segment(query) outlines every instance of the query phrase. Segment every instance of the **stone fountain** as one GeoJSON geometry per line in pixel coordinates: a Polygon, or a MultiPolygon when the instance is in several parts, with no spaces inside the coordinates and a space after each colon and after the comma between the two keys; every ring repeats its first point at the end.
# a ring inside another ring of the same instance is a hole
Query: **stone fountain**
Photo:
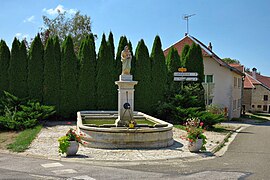
{"type": "Polygon", "coordinates": [[[119,81],[114,82],[118,85],[118,111],[81,111],[77,112],[77,128],[80,133],[83,134],[82,139],[86,146],[94,148],[114,149],[117,148],[159,148],[171,146],[174,143],[172,129],[174,125],[140,112],[134,111],[134,86],[139,82],[133,81],[133,77],[130,73],[132,56],[127,46],[126,45],[121,54],[122,68],[122,73],[119,77],[119,81]],[[105,124],[97,126],[98,125],[84,123],[85,119],[115,119],[115,124],[105,124]],[[136,119],[146,119],[154,125],[142,124],[138,124],[133,128],[129,128],[129,122],[136,122],[136,119]]]}

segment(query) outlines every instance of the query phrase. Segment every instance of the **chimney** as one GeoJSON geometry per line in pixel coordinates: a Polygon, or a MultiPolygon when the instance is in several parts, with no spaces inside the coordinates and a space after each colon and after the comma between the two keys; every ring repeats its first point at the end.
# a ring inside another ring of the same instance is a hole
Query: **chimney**
{"type": "Polygon", "coordinates": [[[252,76],[255,80],[256,78],[257,69],[256,68],[252,68],[252,76]]]}
{"type": "Polygon", "coordinates": [[[211,42],[209,42],[208,49],[212,51],[212,46],[211,42]]]}

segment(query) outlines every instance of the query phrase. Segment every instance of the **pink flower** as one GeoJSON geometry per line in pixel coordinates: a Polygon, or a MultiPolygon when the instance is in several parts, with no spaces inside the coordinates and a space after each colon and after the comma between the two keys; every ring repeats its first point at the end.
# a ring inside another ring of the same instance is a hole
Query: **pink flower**
{"type": "Polygon", "coordinates": [[[68,125],[73,124],[71,122],[67,122],[68,125]]]}
{"type": "Polygon", "coordinates": [[[200,126],[203,126],[203,122],[200,122],[200,126]]]}

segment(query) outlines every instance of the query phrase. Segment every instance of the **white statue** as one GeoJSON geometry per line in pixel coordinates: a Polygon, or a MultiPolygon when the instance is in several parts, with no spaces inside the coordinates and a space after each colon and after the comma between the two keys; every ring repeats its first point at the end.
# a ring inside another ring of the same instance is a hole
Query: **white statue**
{"type": "Polygon", "coordinates": [[[129,46],[125,46],[123,51],[121,53],[122,69],[122,75],[130,75],[131,63],[132,56],[130,51],[128,47],[129,46]]]}

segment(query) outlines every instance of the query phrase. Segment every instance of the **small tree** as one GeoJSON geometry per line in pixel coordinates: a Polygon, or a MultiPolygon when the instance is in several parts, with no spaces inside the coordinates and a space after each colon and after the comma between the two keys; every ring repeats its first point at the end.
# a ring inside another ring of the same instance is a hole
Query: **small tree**
{"type": "Polygon", "coordinates": [[[77,75],[78,69],[77,65],[78,65],[76,56],[74,52],[73,42],[71,36],[68,36],[64,42],[62,48],[61,72],[61,104],[60,106],[61,110],[61,114],[65,117],[74,116],[77,109],[77,75]]]}
{"type": "Polygon", "coordinates": [[[0,45],[0,77],[0,96],[4,94],[1,93],[4,91],[8,91],[9,86],[8,71],[10,59],[10,53],[9,49],[4,40],[1,40],[0,45]]]}
{"type": "Polygon", "coordinates": [[[29,96],[33,99],[35,99],[39,101],[40,102],[42,102],[43,88],[43,77],[44,66],[43,55],[44,51],[42,43],[38,33],[31,45],[30,51],[29,51],[28,70],[28,78],[29,96]]]}
{"type": "Polygon", "coordinates": [[[60,42],[63,42],[66,36],[70,35],[72,38],[74,42],[75,52],[78,52],[80,45],[80,44],[85,37],[92,32],[91,29],[91,21],[89,16],[80,14],[80,11],[77,11],[73,16],[72,14],[71,19],[66,12],[61,13],[63,12],[58,11],[58,16],[53,19],[48,18],[47,16],[43,16],[43,20],[44,26],[46,28],[41,28],[41,36],[44,43],[45,44],[48,38],[49,37],[58,36],[60,40],[60,42]]]}
{"type": "Polygon", "coordinates": [[[134,75],[134,79],[139,82],[135,87],[136,94],[135,97],[135,109],[144,112],[148,113],[151,112],[152,104],[152,98],[151,98],[153,91],[152,93],[151,84],[151,64],[148,50],[143,40],[140,40],[137,46],[135,55],[136,59],[136,69],[134,75]]]}
{"type": "Polygon", "coordinates": [[[96,94],[97,96],[96,89],[96,58],[95,45],[94,38],[93,34],[91,34],[82,42],[79,53],[80,67],[79,76],[78,97],[78,107],[83,110],[89,109],[92,110],[96,109],[96,103],[97,99],[96,94]]]}

